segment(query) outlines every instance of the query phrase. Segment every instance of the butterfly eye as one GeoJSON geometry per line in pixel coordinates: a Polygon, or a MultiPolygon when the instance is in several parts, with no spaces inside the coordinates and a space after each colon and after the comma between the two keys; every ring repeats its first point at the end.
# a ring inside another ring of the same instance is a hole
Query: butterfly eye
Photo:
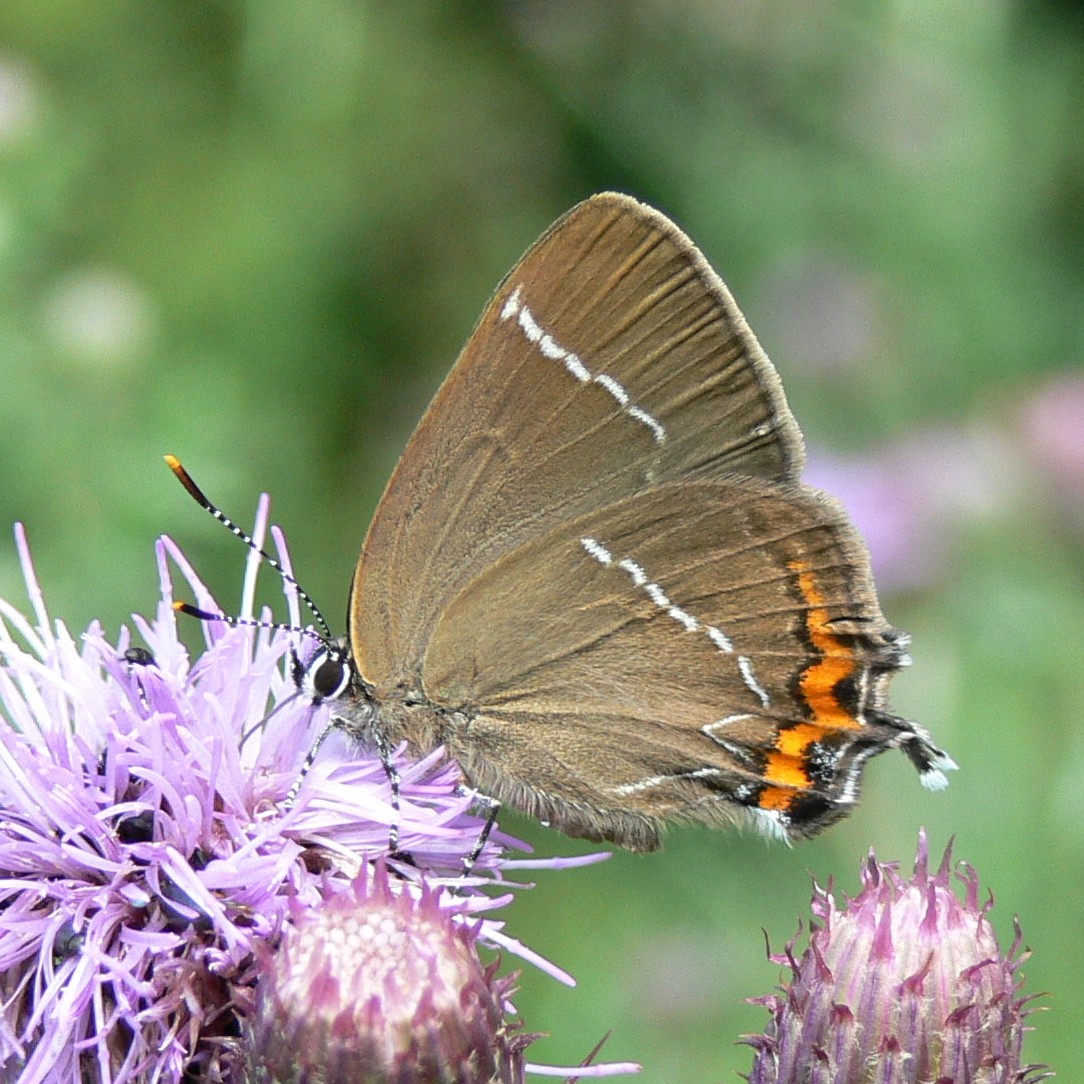
{"type": "Polygon", "coordinates": [[[319,652],[303,672],[300,684],[303,691],[316,701],[337,699],[347,689],[351,676],[351,667],[349,659],[340,648],[331,648],[319,652]]]}

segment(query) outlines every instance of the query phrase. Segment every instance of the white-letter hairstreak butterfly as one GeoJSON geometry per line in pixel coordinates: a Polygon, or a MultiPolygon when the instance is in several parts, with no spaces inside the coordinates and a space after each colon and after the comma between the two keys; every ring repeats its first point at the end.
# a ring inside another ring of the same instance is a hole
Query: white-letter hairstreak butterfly
{"type": "Polygon", "coordinates": [[[891,747],[906,751],[927,786],[939,788],[953,763],[917,725],[892,714],[885,703],[888,680],[906,661],[907,637],[887,625],[876,598],[865,545],[837,501],[800,483],[804,445],[777,376],[730,294],[692,242],[662,214],[624,195],[604,193],[579,204],[554,224],[504,279],[411,439],[377,507],[350,587],[348,647],[329,643],[310,666],[309,681],[318,695],[335,696],[338,725],[383,746],[405,740],[422,752],[443,744],[473,787],[576,836],[653,850],[665,821],[684,820],[716,825],[745,817],[784,837],[812,836],[854,807],[865,760],[891,747]]]}

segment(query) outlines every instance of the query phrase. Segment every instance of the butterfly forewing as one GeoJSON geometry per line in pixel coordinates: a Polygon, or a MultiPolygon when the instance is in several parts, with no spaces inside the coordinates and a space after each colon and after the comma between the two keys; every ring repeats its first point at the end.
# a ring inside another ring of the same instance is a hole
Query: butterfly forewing
{"type": "Polygon", "coordinates": [[[604,194],[575,207],[534,246],[497,289],[460,358],[416,430],[380,502],[357,567],[350,617],[352,646],[361,677],[379,689],[408,681],[446,604],[486,566],[553,526],[637,492],[690,477],[712,478],[732,473],[786,481],[798,472],[803,456],[801,439],[776,375],[722,283],[686,236],[660,214],[624,196],[604,194]]]}

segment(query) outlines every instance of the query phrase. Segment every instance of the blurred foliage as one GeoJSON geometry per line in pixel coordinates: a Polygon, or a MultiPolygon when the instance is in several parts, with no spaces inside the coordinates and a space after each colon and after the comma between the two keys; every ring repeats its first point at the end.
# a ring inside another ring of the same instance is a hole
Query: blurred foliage
{"type": "MultiPolygon", "coordinates": [[[[25,520],[51,608],[76,630],[100,616],[110,629],[156,601],[152,539],[168,529],[224,601],[237,596],[244,554],[179,490],[159,456],[174,451],[221,506],[244,521],[260,490],[271,491],[303,582],[337,623],[365,524],[405,438],[500,276],[554,216],[594,190],[617,187],[654,202],[684,225],[727,279],[782,374],[814,455],[865,479],[870,463],[888,467],[858,519],[913,534],[903,560],[875,544],[890,619],[915,633],[915,668],[895,684],[896,705],[927,724],[963,766],[946,795],[924,794],[901,756],[872,765],[861,810],[822,840],[790,850],[743,836],[675,831],[664,853],[541,878],[510,912],[511,932],[578,976],[575,992],[527,970],[518,1000],[529,1030],[550,1030],[532,1060],[573,1063],[612,1028],[604,1057],[643,1060],[648,1081],[734,1080],[752,1061],[736,1037],[761,1027],[767,1014],[741,999],[769,992],[780,973],[765,960],[762,927],[778,950],[806,910],[810,872],[852,890],[866,848],[909,862],[920,823],[938,848],[950,838],[996,893],[1003,936],[1018,912],[1033,951],[1027,986],[1050,993],[1025,1052],[1071,1081],[1084,1075],[1076,969],[1084,952],[1084,731],[1081,712],[1084,495],[1084,258],[1084,26],[1077,4],[1043,3],[670,2],[346,3],[40,0],[0,7],[0,524],[25,520]]],[[[0,597],[24,599],[11,544],[0,546],[0,597]]],[[[577,850],[560,836],[513,819],[545,854],[577,850]]]]}

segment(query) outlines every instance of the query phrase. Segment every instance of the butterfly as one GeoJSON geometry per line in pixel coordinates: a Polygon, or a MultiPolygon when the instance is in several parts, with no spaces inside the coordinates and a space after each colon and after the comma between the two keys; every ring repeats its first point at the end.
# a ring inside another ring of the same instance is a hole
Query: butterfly
{"type": "Polygon", "coordinates": [[[907,753],[927,787],[940,789],[954,764],[921,727],[891,712],[886,700],[890,677],[907,662],[907,636],[888,625],[877,601],[866,545],[837,500],[801,483],[804,444],[776,373],[726,287],[688,237],[663,214],[627,196],[605,192],[577,205],[550,227],[503,280],[408,443],[374,514],[350,587],[347,638],[324,643],[303,677],[313,697],[334,700],[334,724],[386,750],[404,740],[421,753],[443,745],[474,789],[575,835],[646,852],[659,846],[661,827],[674,820],[719,825],[746,820],[783,839],[812,836],[855,807],[866,760],[892,747],[907,753]]]}

